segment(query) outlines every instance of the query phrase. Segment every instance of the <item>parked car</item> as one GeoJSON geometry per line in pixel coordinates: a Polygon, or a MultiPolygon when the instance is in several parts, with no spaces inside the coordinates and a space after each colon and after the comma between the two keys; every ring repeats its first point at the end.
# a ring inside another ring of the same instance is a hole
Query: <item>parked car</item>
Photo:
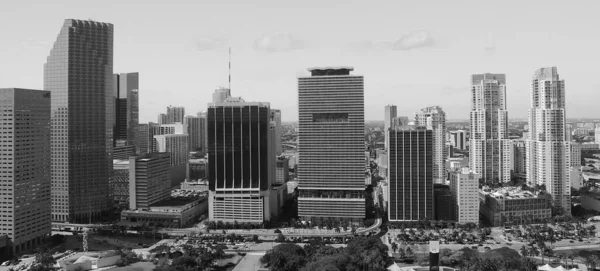
{"type": "Polygon", "coordinates": [[[0,266],[8,266],[10,263],[10,261],[7,261],[3,262],[0,266]]]}

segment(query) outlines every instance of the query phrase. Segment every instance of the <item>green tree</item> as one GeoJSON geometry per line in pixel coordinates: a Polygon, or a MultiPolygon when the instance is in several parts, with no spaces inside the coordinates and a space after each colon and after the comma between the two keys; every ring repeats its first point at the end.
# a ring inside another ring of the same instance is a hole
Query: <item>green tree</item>
{"type": "Polygon", "coordinates": [[[305,253],[303,249],[299,246],[295,244],[289,243],[285,243],[276,246],[270,251],[265,254],[261,259],[262,263],[267,265],[267,267],[274,271],[289,271],[298,270],[303,267],[306,261],[305,258],[305,253]]]}

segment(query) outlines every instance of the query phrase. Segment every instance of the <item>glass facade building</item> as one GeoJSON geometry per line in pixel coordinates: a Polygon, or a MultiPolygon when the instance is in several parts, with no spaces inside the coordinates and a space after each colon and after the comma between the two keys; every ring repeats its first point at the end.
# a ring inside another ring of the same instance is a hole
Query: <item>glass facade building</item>
{"type": "Polygon", "coordinates": [[[114,105],[110,94],[113,90],[112,78],[113,72],[113,24],[100,22],[66,19],[44,67],[44,89],[52,92],[51,101],[52,205],[52,220],[57,221],[87,222],[101,218],[102,212],[109,210],[109,172],[112,168],[112,155],[113,127],[110,112],[114,105]]]}

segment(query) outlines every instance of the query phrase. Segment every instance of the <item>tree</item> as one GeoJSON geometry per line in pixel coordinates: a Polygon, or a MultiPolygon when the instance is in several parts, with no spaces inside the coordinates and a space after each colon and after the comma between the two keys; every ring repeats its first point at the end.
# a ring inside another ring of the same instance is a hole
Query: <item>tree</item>
{"type": "Polygon", "coordinates": [[[272,270],[290,271],[295,270],[299,270],[306,262],[304,250],[299,246],[295,244],[289,243],[285,243],[275,246],[272,250],[268,252],[261,258],[261,262],[266,265],[272,270]]]}
{"type": "Polygon", "coordinates": [[[394,252],[395,254],[398,248],[398,244],[394,242],[391,244],[391,247],[394,252]]]}
{"type": "Polygon", "coordinates": [[[277,239],[276,237],[276,242],[282,243],[285,242],[285,236],[280,232],[278,235],[277,239]]]}

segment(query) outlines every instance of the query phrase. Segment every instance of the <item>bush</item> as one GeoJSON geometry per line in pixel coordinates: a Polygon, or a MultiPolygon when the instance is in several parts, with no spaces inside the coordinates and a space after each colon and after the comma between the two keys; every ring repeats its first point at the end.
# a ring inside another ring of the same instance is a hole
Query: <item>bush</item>
{"type": "Polygon", "coordinates": [[[275,228],[274,233],[278,234],[282,233],[281,230],[277,229],[276,230],[275,228]]]}

